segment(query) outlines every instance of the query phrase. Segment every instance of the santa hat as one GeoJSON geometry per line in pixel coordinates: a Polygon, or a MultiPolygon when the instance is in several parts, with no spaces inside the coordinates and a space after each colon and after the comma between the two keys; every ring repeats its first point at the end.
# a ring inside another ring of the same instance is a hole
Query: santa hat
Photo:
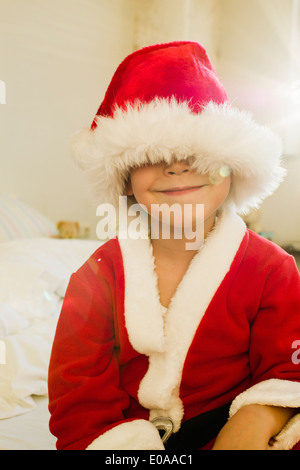
{"type": "Polygon", "coordinates": [[[256,123],[249,114],[230,106],[223,86],[203,47],[196,42],[181,41],[165,44],[153,45],[134,52],[119,65],[110,83],[102,103],[90,128],[80,131],[75,137],[73,143],[73,155],[81,167],[89,174],[98,203],[109,202],[117,205],[119,196],[125,194],[125,185],[130,169],[148,163],[171,162],[173,158],[182,159],[192,157],[193,167],[199,172],[215,174],[225,165],[230,167],[232,172],[232,188],[230,197],[239,212],[247,212],[250,208],[258,207],[262,200],[276,189],[285,174],[280,161],[282,149],[281,141],[271,130],[256,123]]]}

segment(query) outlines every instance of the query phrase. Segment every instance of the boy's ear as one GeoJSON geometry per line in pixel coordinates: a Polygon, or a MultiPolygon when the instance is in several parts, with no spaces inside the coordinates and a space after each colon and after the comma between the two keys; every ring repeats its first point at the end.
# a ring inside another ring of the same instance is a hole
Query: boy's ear
{"type": "Polygon", "coordinates": [[[125,187],[125,192],[127,196],[132,196],[133,194],[133,192],[130,177],[129,180],[126,182],[125,187]]]}

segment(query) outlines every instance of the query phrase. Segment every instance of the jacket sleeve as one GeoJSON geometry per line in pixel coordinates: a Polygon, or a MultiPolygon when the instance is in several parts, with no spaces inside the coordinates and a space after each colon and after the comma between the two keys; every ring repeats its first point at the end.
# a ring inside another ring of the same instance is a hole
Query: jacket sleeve
{"type": "Polygon", "coordinates": [[[104,260],[92,258],[76,273],[72,275],[66,293],[54,340],[49,368],[49,394],[50,430],[57,438],[57,449],[154,449],[163,448],[156,428],[147,420],[124,420],[124,410],[129,406],[129,398],[126,392],[119,387],[119,370],[113,320],[113,300],[110,286],[113,281],[113,270],[108,270],[104,260]]]}
{"type": "MultiPolygon", "coordinates": [[[[250,347],[249,361],[252,374],[252,386],[244,392],[236,397],[231,406],[230,417],[240,408],[245,405],[254,403],[259,404],[296,408],[300,408],[300,363],[295,352],[295,345],[300,344],[300,276],[293,257],[287,255],[282,263],[268,274],[259,310],[251,326],[250,347]]],[[[290,420],[287,426],[277,438],[273,447],[280,449],[290,449],[300,440],[300,412],[290,420]]]]}

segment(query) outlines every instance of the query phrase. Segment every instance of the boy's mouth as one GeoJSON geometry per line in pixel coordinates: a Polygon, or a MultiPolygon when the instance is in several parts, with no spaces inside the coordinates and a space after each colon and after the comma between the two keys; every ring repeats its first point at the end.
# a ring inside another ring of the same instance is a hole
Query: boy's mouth
{"type": "Polygon", "coordinates": [[[182,195],[190,193],[198,190],[207,185],[205,183],[204,185],[194,186],[177,187],[169,188],[165,190],[163,190],[157,191],[168,195],[173,195],[171,196],[178,195],[182,195]]]}

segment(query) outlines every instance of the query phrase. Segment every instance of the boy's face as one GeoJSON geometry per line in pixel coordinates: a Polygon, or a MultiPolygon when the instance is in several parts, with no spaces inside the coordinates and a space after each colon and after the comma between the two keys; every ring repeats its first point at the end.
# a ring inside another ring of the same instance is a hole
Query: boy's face
{"type": "Polygon", "coordinates": [[[185,204],[204,204],[204,220],[215,216],[217,210],[227,198],[230,189],[231,181],[231,175],[225,176],[212,177],[208,174],[198,174],[184,159],[183,161],[175,161],[169,165],[165,163],[143,166],[132,170],[130,174],[130,179],[126,189],[126,195],[134,195],[138,203],[144,205],[150,214],[152,204],[161,204],[165,203],[169,205],[178,203],[182,206],[185,204]]]}

